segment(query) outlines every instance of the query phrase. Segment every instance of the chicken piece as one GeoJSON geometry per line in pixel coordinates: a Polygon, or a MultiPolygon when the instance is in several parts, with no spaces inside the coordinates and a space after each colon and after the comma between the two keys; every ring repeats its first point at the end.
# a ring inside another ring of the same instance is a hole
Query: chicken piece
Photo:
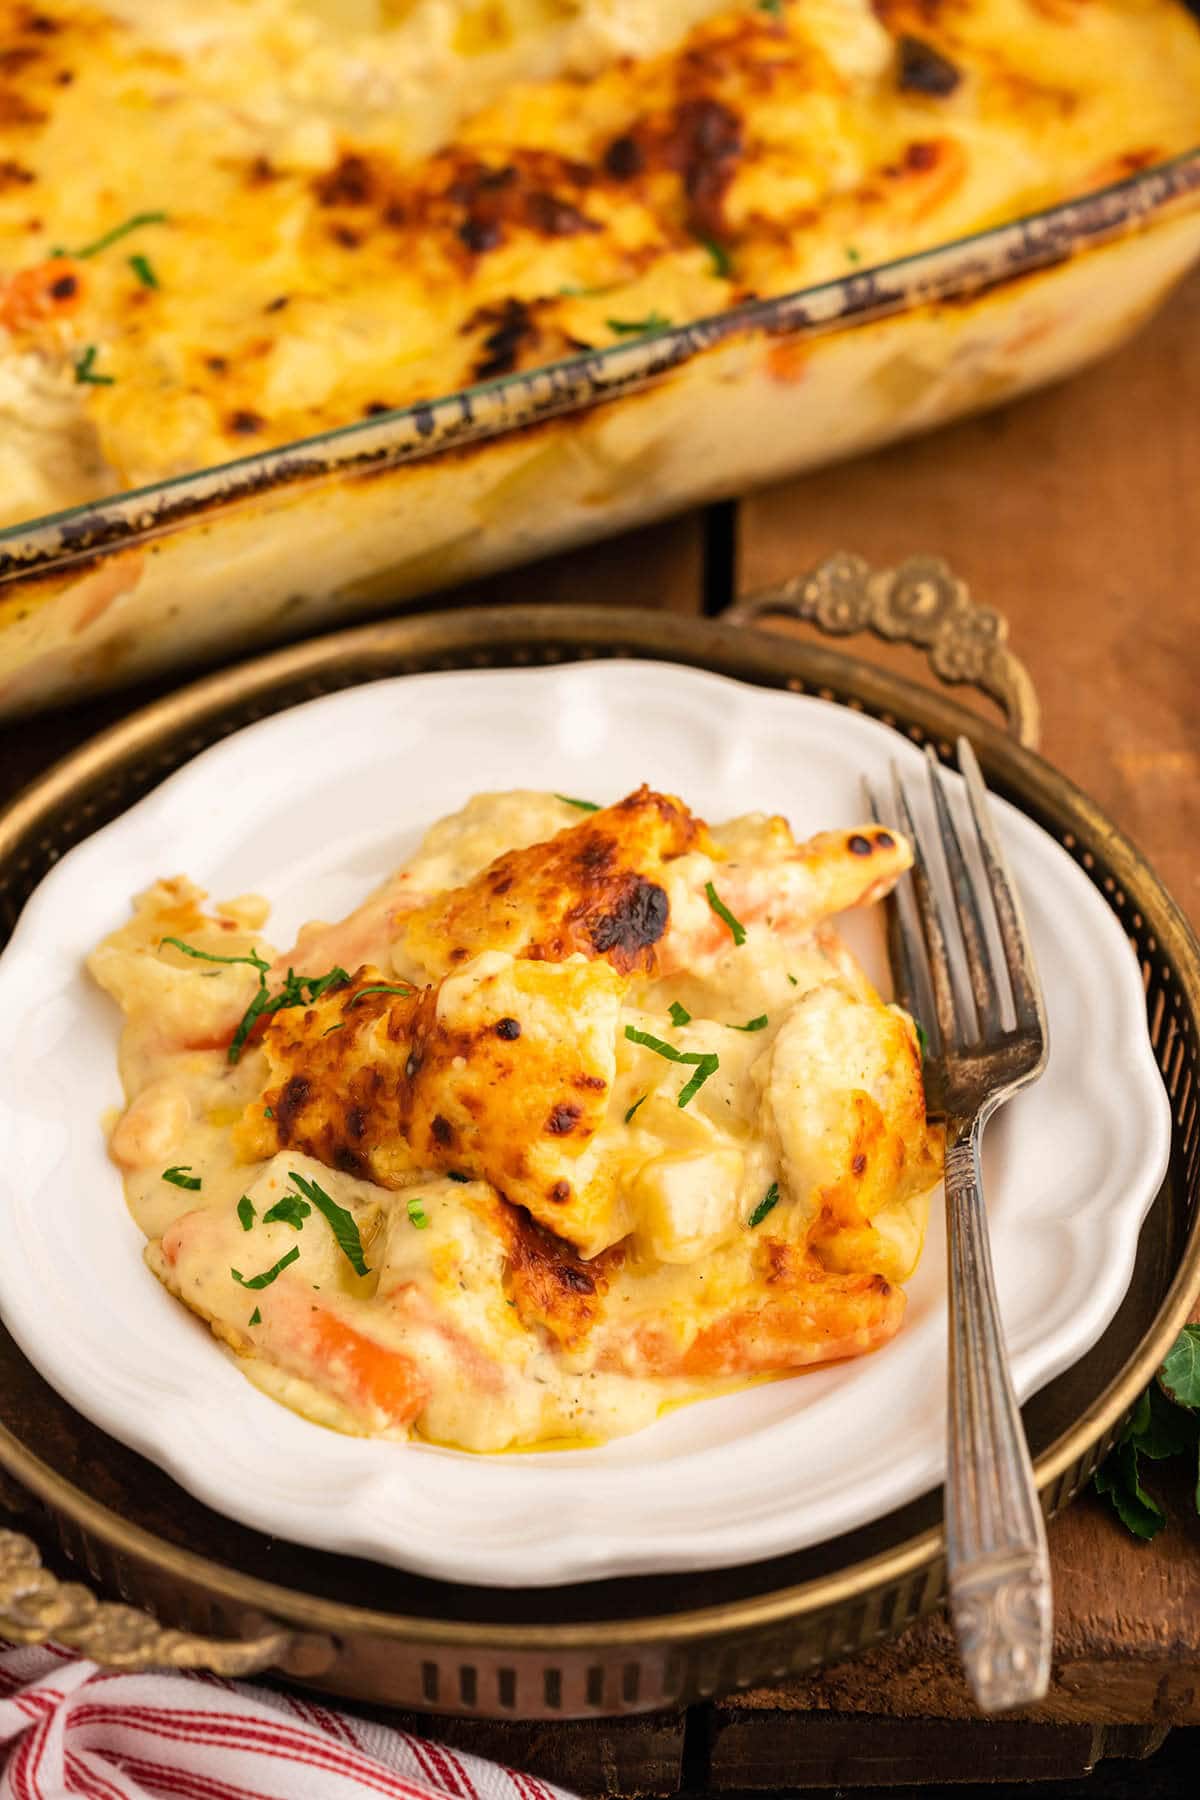
{"type": "Polygon", "coordinates": [[[835,981],[818,986],[800,997],[753,1075],[762,1093],[759,1128],[779,1149],[782,1178],[790,1202],[786,1216],[789,1236],[812,1249],[828,1269],[845,1271],[871,1269],[896,1282],[908,1277],[920,1254],[930,1194],[941,1174],[940,1136],[927,1130],[920,1052],[909,1015],[835,981]]]}
{"type": "Polygon", "coordinates": [[[393,967],[403,976],[421,984],[422,966],[405,955],[400,943],[408,915],[431,904],[435,897],[472,880],[499,852],[523,849],[578,821],[578,809],[553,795],[526,789],[473,795],[462,808],[431,825],[413,858],[390,876],[344,919],[334,922],[313,921],[303,926],[292,949],[276,958],[270,979],[280,981],[289,967],[321,971],[337,965],[351,969],[367,963],[393,967]]]}
{"type": "Polygon", "coordinates": [[[614,1074],[620,1001],[626,982],[605,962],[537,963],[489,950],[434,987],[403,992],[370,967],[360,970],[350,987],[332,991],[313,1005],[276,1014],[263,1037],[270,1075],[264,1094],[248,1107],[234,1135],[239,1154],[251,1160],[294,1145],[327,1165],[390,1187],[401,1187],[427,1168],[479,1177],[586,1254],[596,1254],[629,1230],[620,1195],[609,1182],[593,1180],[589,1146],[606,1115],[614,1074]]]}
{"type": "Polygon", "coordinates": [[[739,946],[748,930],[787,944],[801,944],[826,919],[847,909],[870,904],[888,893],[912,862],[911,848],[900,835],[876,824],[821,833],[797,845],[785,820],[752,815],[712,830],[710,852],[702,848],[673,861],[663,873],[671,924],[657,958],[658,974],[703,974],[739,946]]]}
{"type": "Polygon", "coordinates": [[[226,1046],[259,985],[259,976],[248,958],[265,950],[259,929],[267,914],[266,903],[251,895],[205,911],[206,892],[182,876],[161,880],[135,898],[133,919],[103,941],[88,957],[88,969],[96,980],[119,1004],[127,1019],[127,1046],[147,1069],[154,1057],[177,1050],[226,1046]],[[213,958],[191,957],[163,940],[177,937],[213,958]]]}
{"type": "Polygon", "coordinates": [[[706,827],[678,800],[643,787],[615,805],[598,811],[544,842],[502,854],[465,885],[443,894],[408,917],[401,937],[402,951],[436,979],[484,950],[503,950],[524,959],[559,963],[574,954],[607,959],[618,972],[652,974],[657,966],[657,946],[668,925],[668,905],[662,882],[663,869],[671,860],[708,843],[706,827]]]}

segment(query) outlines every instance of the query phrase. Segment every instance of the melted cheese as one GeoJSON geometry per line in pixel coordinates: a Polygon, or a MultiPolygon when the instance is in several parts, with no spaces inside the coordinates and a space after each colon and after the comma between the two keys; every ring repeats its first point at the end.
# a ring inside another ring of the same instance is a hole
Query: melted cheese
{"type": "Polygon", "coordinates": [[[781,0],[781,7],[639,0],[360,0],[346,7],[328,0],[44,0],[0,0],[0,503],[11,518],[157,480],[634,336],[649,324],[695,320],[751,295],[775,295],[936,244],[1107,183],[1194,145],[1200,96],[1200,30],[1177,0],[781,0]],[[91,254],[105,234],[143,214],[138,230],[91,254]]]}
{"type": "Polygon", "coordinates": [[[711,831],[679,801],[644,790],[587,816],[551,795],[483,795],[431,830],[416,857],[345,921],[309,926],[280,958],[261,939],[266,904],[250,896],[206,911],[201,892],[181,877],[156,884],[91,959],[92,972],[126,1013],[120,1060],[128,1104],[109,1135],[152,1270],[278,1400],[335,1429],[489,1450],[605,1438],[646,1425],[664,1405],[880,1345],[898,1328],[940,1162],[939,1138],[927,1130],[912,1021],[880,1001],[826,924],[831,909],[867,902],[908,866],[908,846],[876,826],[795,843],[783,820],[754,817],[711,831]],[[268,964],[272,994],[289,971],[325,974],[352,946],[363,966],[270,1015],[232,1061],[228,1046],[268,964]],[[744,941],[704,897],[715,876],[744,941]]]}

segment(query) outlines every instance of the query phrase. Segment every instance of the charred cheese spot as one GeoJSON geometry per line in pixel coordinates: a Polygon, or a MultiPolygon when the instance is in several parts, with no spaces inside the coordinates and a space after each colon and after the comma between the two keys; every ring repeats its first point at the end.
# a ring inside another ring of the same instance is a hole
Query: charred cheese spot
{"type": "Polygon", "coordinates": [[[619,973],[649,972],[655,967],[655,947],[667,928],[669,909],[666,892],[653,878],[668,862],[705,842],[705,828],[678,801],[643,788],[615,806],[599,811],[544,843],[500,857],[469,882],[410,914],[404,924],[405,950],[434,975],[484,948],[501,948],[533,960],[559,961],[575,953],[605,957],[619,973]]]}
{"type": "Polygon", "coordinates": [[[620,1246],[587,1264],[569,1246],[518,1208],[506,1208],[508,1260],[506,1285],[524,1324],[541,1329],[568,1350],[580,1344],[595,1328],[612,1275],[621,1268],[624,1258],[620,1246]]]}
{"type": "Polygon", "coordinates": [[[581,1107],[568,1103],[560,1103],[554,1107],[547,1120],[546,1129],[552,1135],[563,1136],[572,1132],[578,1123],[581,1116],[581,1107]]]}

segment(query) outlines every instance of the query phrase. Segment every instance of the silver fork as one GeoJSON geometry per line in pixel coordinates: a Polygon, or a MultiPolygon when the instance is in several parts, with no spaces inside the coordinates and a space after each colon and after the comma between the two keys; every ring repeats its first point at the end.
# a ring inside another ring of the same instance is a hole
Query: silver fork
{"type": "MultiPolygon", "coordinates": [[[[980,1142],[984,1125],[998,1106],[1042,1073],[1048,1052],[1043,1003],[1016,892],[995,832],[982,776],[971,744],[961,736],[957,744],[987,896],[974,879],[950,807],[945,776],[932,750],[926,751],[932,802],[955,908],[949,921],[937,899],[906,783],[892,764],[895,823],[914,844],[912,894],[921,929],[915,929],[899,889],[888,901],[889,948],[898,999],[919,1017],[918,971],[923,968],[934,1000],[925,1072],[928,1111],[946,1122],[945,1183],[949,1262],[948,1456],[945,1489],[946,1549],[950,1606],[963,1663],[978,1705],[988,1713],[1030,1703],[1044,1695],[1048,1684],[1052,1636],[1052,1602],[1045,1526],[1008,1367],[994,1284],[980,1166],[980,1142]],[[984,921],[985,904],[992,912],[1006,971],[998,979],[984,921]],[[968,976],[970,997],[958,990],[952,966],[952,933],[968,976]],[[1011,998],[1012,1025],[1005,1024],[1005,989],[1011,998]]],[[[886,822],[868,786],[867,801],[879,822],[886,822]]]]}

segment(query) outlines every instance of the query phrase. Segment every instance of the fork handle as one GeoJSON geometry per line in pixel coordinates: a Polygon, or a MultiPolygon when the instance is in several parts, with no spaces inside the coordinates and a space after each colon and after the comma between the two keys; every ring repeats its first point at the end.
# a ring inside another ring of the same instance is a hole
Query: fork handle
{"type": "Polygon", "coordinates": [[[1046,1531],[1020,1415],[1011,1382],[996,1297],[980,1169],[979,1146],[986,1113],[969,1120],[948,1120],[945,1174],[950,1289],[948,1442],[945,1512],[950,1608],[967,1676],[979,1707],[989,1713],[1031,1703],[1046,1694],[1052,1646],[1052,1599],[1046,1531]]]}

